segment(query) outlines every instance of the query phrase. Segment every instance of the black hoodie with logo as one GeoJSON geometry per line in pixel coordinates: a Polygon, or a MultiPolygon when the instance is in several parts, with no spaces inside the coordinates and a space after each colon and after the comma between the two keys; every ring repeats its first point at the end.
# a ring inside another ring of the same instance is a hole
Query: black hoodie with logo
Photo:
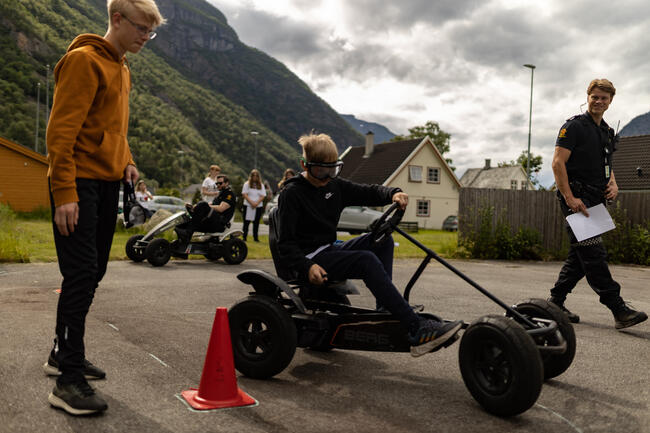
{"type": "Polygon", "coordinates": [[[286,181],[278,202],[278,215],[280,231],[278,242],[280,259],[284,266],[297,270],[301,278],[306,279],[310,267],[315,263],[305,256],[324,245],[333,243],[336,239],[337,226],[342,210],[348,206],[383,206],[391,203],[394,194],[402,190],[398,188],[391,188],[379,185],[358,184],[341,178],[332,179],[323,187],[315,187],[301,174],[286,181]]]}

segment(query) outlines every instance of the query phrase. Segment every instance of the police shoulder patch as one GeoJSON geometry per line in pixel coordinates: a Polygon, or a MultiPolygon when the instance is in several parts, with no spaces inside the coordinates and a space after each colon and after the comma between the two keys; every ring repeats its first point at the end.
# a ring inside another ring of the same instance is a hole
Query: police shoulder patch
{"type": "Polygon", "coordinates": [[[558,138],[565,138],[566,136],[567,129],[566,128],[562,128],[559,133],[558,138]]]}
{"type": "Polygon", "coordinates": [[[228,200],[230,200],[232,197],[231,193],[230,195],[229,193],[226,198],[228,200]]]}

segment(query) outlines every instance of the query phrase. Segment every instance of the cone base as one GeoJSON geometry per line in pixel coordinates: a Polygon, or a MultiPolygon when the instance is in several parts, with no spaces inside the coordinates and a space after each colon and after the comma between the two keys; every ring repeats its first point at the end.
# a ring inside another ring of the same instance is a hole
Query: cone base
{"type": "Polygon", "coordinates": [[[192,408],[198,410],[206,410],[228,408],[256,405],[257,401],[238,387],[238,393],[236,397],[232,399],[220,400],[206,400],[198,395],[199,389],[191,388],[188,390],[182,391],[181,395],[192,408]]]}

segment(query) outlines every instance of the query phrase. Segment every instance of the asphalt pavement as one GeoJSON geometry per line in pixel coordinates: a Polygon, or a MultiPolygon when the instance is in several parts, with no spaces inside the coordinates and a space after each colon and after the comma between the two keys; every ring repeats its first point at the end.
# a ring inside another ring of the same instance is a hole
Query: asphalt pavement
{"type": "MultiPolygon", "coordinates": [[[[465,387],[458,366],[458,344],[418,359],[405,354],[333,350],[330,354],[299,349],[287,369],[271,380],[254,380],[237,375],[240,387],[260,402],[258,406],[198,413],[190,410],[178,397],[181,391],[198,386],[216,308],[230,305],[248,294],[249,288],[236,279],[237,273],[250,268],[273,270],[270,260],[248,261],[234,267],[220,262],[174,260],[161,268],[124,261],[109,262],[108,273],[99,287],[87,321],[86,352],[89,359],[107,371],[107,379],[91,382],[110,404],[107,412],[99,416],[73,417],[50,407],[46,399],[55,381],[45,376],[42,369],[51,346],[60,278],[57,264],[0,264],[0,432],[378,432],[616,432],[650,432],[650,323],[646,322],[623,332],[614,330],[612,316],[583,281],[567,301],[567,306],[583,318],[576,326],[577,354],[572,366],[560,376],[545,383],[536,405],[521,415],[503,419],[487,414],[473,399],[465,387]]],[[[546,298],[562,264],[479,261],[452,261],[454,265],[510,305],[530,297],[546,298]]],[[[436,262],[428,266],[413,290],[411,300],[448,319],[472,321],[485,314],[500,313],[500,308],[436,262]]],[[[612,272],[623,288],[622,295],[638,309],[650,311],[650,267],[612,266],[612,272]]],[[[404,287],[419,263],[415,260],[397,260],[393,274],[398,287],[404,287]]],[[[370,307],[375,301],[359,281],[361,295],[351,298],[354,304],[370,307]]]]}

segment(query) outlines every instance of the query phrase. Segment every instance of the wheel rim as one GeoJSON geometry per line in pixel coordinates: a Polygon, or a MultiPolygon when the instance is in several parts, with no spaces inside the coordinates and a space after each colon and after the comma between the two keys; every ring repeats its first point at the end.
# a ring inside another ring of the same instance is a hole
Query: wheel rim
{"type": "Polygon", "coordinates": [[[258,319],[251,319],[242,323],[239,332],[239,339],[238,344],[241,353],[249,359],[258,361],[267,357],[273,351],[272,333],[271,329],[265,321],[258,319]]]}
{"type": "Polygon", "coordinates": [[[166,256],[166,247],[165,249],[162,245],[155,249],[154,253],[154,257],[161,260],[165,258],[166,256]]]}
{"type": "Polygon", "coordinates": [[[235,260],[239,259],[242,253],[242,246],[237,243],[239,242],[233,242],[230,244],[229,253],[230,257],[234,260],[235,260]]]}
{"type": "Polygon", "coordinates": [[[512,376],[513,370],[512,365],[512,361],[509,356],[497,342],[491,339],[489,340],[484,340],[477,349],[474,361],[474,373],[477,381],[484,390],[490,394],[495,395],[500,395],[505,393],[508,389],[512,380],[512,376]]]}

